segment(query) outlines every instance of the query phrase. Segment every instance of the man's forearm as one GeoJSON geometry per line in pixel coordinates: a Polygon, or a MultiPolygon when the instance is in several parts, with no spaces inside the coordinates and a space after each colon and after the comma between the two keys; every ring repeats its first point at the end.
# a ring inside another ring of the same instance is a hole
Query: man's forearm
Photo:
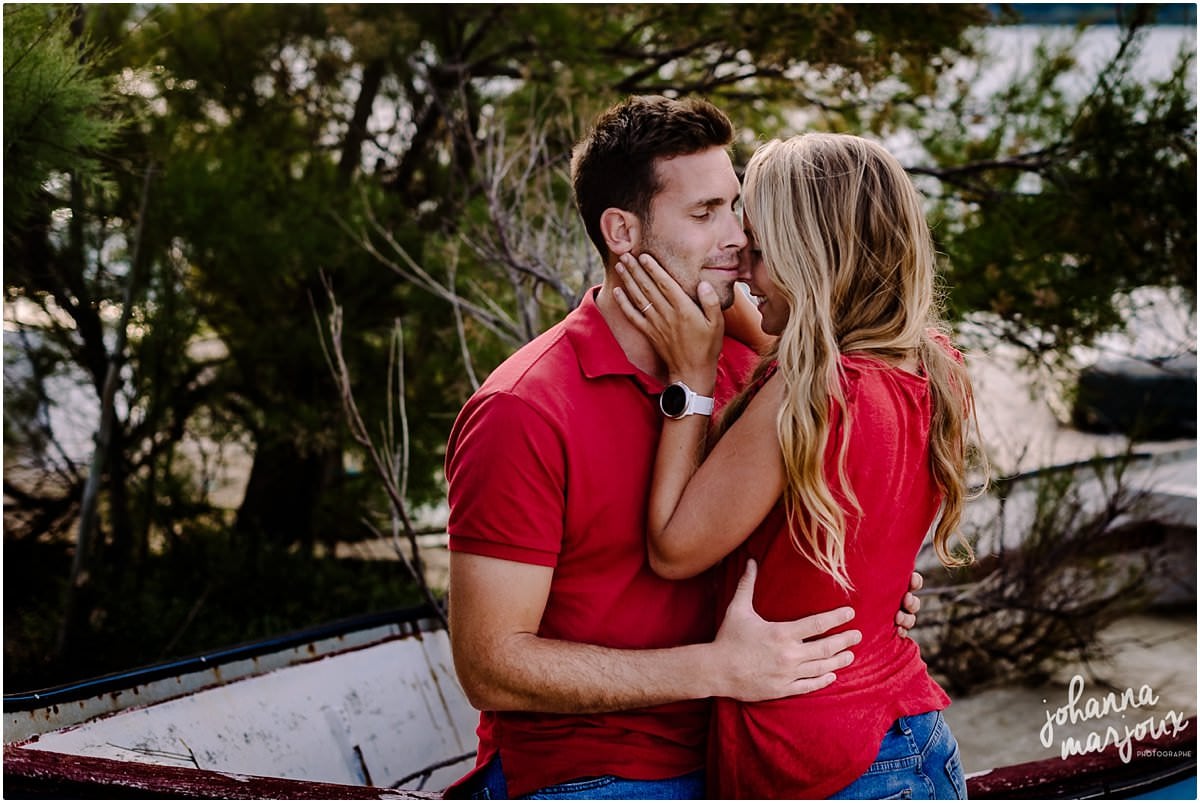
{"type": "Polygon", "coordinates": [[[855,629],[824,636],[829,631],[844,626],[854,615],[847,607],[788,622],[766,622],[752,608],[757,565],[751,561],[737,588],[714,642],[663,649],[627,650],[541,638],[527,631],[500,637],[495,629],[474,627],[462,619],[456,636],[455,607],[451,605],[451,634],[460,681],[473,705],[482,710],[533,711],[551,713],[599,713],[709,697],[728,697],[745,701],[768,700],[813,691],[834,682],[834,673],[854,660],[850,648],[862,639],[855,629]]]}
{"type": "Polygon", "coordinates": [[[710,673],[719,670],[712,657],[721,653],[708,644],[662,649],[624,649],[539,637],[553,574],[550,567],[496,559],[468,553],[451,553],[451,577],[450,634],[459,680],[471,703],[481,710],[535,711],[553,713],[594,713],[643,707],[665,702],[706,697],[714,693],[710,673]]]}
{"type": "Polygon", "coordinates": [[[626,650],[540,638],[530,633],[508,637],[479,666],[458,673],[472,705],[482,710],[495,710],[574,714],[598,713],[640,708],[684,700],[705,698],[718,693],[721,670],[717,665],[716,652],[711,644],[690,645],[666,649],[626,650]]]}

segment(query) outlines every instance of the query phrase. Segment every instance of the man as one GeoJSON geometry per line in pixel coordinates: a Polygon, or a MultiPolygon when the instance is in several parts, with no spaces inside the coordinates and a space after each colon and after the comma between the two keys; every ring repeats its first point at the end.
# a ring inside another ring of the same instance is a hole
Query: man
{"type": "MultiPolygon", "coordinates": [[[[600,116],[592,133],[574,151],[572,169],[577,205],[606,267],[604,284],[588,293],[579,308],[497,368],[463,409],[450,436],[446,460],[450,508],[450,631],[458,676],[472,704],[481,710],[477,769],[447,793],[480,797],[701,798],[710,697],[753,701],[804,693],[831,683],[836,670],[848,664],[860,634],[853,629],[815,638],[848,622],[854,613],[846,607],[794,622],[765,622],[752,610],[753,564],[715,637],[710,577],[675,582],[658,578],[647,565],[644,526],[653,460],[664,413],[660,407],[666,367],[615,305],[616,263],[621,254],[651,252],[694,298],[704,281],[728,308],[733,302],[741,252],[746,243],[737,206],[741,189],[727,150],[734,131],[725,115],[706,101],[632,98],[600,116]]],[[[716,406],[728,400],[744,380],[756,356],[748,347],[727,337],[718,368],[716,406]]],[[[681,414],[709,414],[712,407],[683,395],[681,414]]]]}

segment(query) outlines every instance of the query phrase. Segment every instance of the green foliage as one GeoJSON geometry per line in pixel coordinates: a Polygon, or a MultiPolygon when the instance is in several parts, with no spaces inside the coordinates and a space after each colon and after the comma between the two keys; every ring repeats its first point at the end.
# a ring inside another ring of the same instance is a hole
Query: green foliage
{"type": "MultiPolygon", "coordinates": [[[[1087,342],[1116,321],[1111,295],[1144,283],[1178,283],[1194,292],[1195,108],[1186,61],[1161,85],[1145,86],[1130,71],[1136,40],[1082,102],[1061,92],[1071,55],[1046,51],[1037,70],[980,110],[952,86],[956,65],[976,52],[969,33],[990,18],[981,5],[904,6],[843,4],[441,5],[87,4],[74,32],[64,12],[33,6],[5,6],[5,297],[45,313],[23,318],[35,371],[6,409],[6,434],[24,431],[28,451],[54,457],[54,435],[40,428],[46,382],[68,375],[97,390],[111,362],[122,364],[117,435],[106,491],[93,638],[114,634],[175,580],[129,588],[121,573],[177,560],[209,561],[223,550],[234,556],[243,580],[273,569],[237,555],[303,553],[387,527],[386,503],[370,476],[345,470],[365,461],[347,435],[337,390],[323,359],[314,322],[329,313],[326,278],[345,314],[344,346],[358,406],[372,429],[388,417],[388,342],[397,320],[403,323],[411,504],[440,502],[442,453],[451,422],[477,382],[518,346],[570,309],[598,275],[596,259],[570,208],[568,150],[597,111],[629,93],[704,94],[728,111],[742,133],[735,157],[745,159],[759,140],[805,128],[915,136],[931,162],[913,169],[934,187],[938,237],[951,271],[954,313],[964,317],[984,311],[1036,351],[1087,342]],[[204,530],[214,515],[195,445],[247,447],[253,457],[247,493],[220,536],[204,530]],[[391,269],[407,260],[504,321],[493,326],[391,269]],[[112,327],[129,288],[133,306],[127,353],[111,355],[112,327]],[[108,169],[103,189],[86,180],[102,163],[108,169]]],[[[170,610],[175,626],[204,589],[200,586],[170,610]]],[[[73,488],[82,470],[43,462],[73,488]]],[[[298,575],[320,570],[297,555],[291,567],[298,575]]],[[[256,633],[292,620],[289,613],[263,622],[256,633]]],[[[61,500],[42,500],[62,521],[61,500]]]]}
{"type": "Polygon", "coordinates": [[[63,5],[5,4],[3,15],[4,57],[4,112],[3,116],[5,229],[25,220],[41,187],[55,172],[72,170],[94,172],[97,168],[96,154],[111,142],[123,123],[105,112],[112,101],[111,83],[93,70],[93,59],[98,55],[87,38],[76,32],[71,7],[63,5]]]}
{"type": "Polygon", "coordinates": [[[66,581],[69,556],[62,545],[35,542],[5,543],[5,593],[21,604],[5,604],[4,683],[6,691],[34,690],[81,677],[89,677],[225,647],[348,617],[420,604],[398,562],[322,559],[272,544],[259,548],[230,535],[226,526],[191,525],[135,573],[106,570],[94,581],[96,602],[91,613],[91,628],[63,659],[51,659],[59,616],[54,590],[66,581]]]}
{"type": "Polygon", "coordinates": [[[1133,67],[1141,57],[1145,28],[1133,27],[1124,32],[1121,46],[1082,97],[1063,88],[1077,68],[1072,45],[1038,48],[1033,68],[993,97],[984,110],[963,90],[943,114],[909,117],[936,166],[915,168],[914,172],[940,181],[934,215],[956,315],[986,312],[997,333],[1039,357],[1060,357],[1123,324],[1117,300],[1125,293],[1143,286],[1181,287],[1195,304],[1196,145],[1195,140],[1194,51],[1181,52],[1169,77],[1154,82],[1138,81],[1133,67]]]}

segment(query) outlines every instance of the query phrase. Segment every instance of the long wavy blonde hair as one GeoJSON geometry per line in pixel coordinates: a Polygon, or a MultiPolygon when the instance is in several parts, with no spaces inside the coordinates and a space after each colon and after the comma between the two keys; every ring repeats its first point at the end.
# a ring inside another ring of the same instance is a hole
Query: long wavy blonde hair
{"type": "MultiPolygon", "coordinates": [[[[757,151],[746,168],[744,198],[769,275],[790,307],[790,316],[775,346],[758,367],[760,377],[775,361],[785,384],[784,400],[776,421],[788,480],[784,497],[793,544],[807,557],[846,588],[853,587],[845,569],[846,516],[838,496],[860,514],[861,508],[844,471],[851,421],[842,428],[835,493],[824,470],[832,403],[846,413],[839,355],[861,352],[894,364],[915,355],[929,382],[932,399],[930,466],[943,500],[933,539],[938,558],[946,565],[964,565],[974,558],[964,538],[958,551],[952,548],[967,497],[968,432],[975,419],[973,392],[965,366],[947,347],[935,286],[935,253],[919,195],[901,165],[880,145],[857,136],[815,133],[770,142],[757,151]]],[[[752,380],[749,391],[730,405],[722,430],[740,414],[757,384],[752,380]]]]}

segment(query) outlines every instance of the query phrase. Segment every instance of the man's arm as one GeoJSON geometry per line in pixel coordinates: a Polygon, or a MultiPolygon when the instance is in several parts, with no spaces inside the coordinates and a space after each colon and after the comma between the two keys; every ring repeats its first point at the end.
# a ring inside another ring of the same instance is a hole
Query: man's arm
{"type": "Polygon", "coordinates": [[[451,555],[450,634],[458,677],[472,705],[481,710],[535,711],[549,713],[594,713],[631,709],[683,700],[722,696],[747,701],[770,699],[812,691],[832,683],[836,671],[854,660],[848,649],[862,638],[853,630],[818,639],[813,638],[850,620],[853,612],[846,607],[793,622],[769,623],[753,612],[752,602],[755,568],[752,562],[742,579],[717,638],[711,643],[664,649],[626,650],[541,638],[537,633],[549,592],[552,568],[456,552],[451,555]]]}

